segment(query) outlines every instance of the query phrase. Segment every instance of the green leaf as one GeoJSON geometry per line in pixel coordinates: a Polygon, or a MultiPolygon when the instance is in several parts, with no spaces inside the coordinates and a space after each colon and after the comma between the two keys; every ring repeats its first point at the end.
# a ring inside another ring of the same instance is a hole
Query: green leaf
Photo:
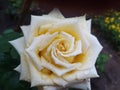
{"type": "Polygon", "coordinates": [[[6,34],[14,32],[13,29],[8,29],[4,31],[3,34],[6,34]]]}
{"type": "Polygon", "coordinates": [[[7,71],[5,72],[4,70],[0,70],[1,73],[2,71],[2,74],[0,74],[0,90],[36,90],[38,89],[34,87],[32,88],[30,87],[30,83],[29,83],[25,81],[20,81],[19,78],[19,73],[13,70],[11,71],[7,71]]]}
{"type": "Polygon", "coordinates": [[[0,68],[7,69],[7,70],[11,70],[15,68],[15,67],[19,65],[20,62],[18,57],[18,59],[13,59],[10,55],[9,53],[0,53],[0,68]]]}
{"type": "Polygon", "coordinates": [[[1,37],[0,40],[0,53],[5,52],[9,52],[11,46],[8,42],[8,40],[7,40],[3,37],[1,37]]]}
{"type": "Polygon", "coordinates": [[[13,32],[15,31],[11,29],[7,29],[9,30],[5,30],[1,36],[0,34],[0,53],[6,52],[10,52],[10,48],[12,48],[9,42],[7,41],[13,40],[17,38],[22,36],[22,33],[13,32]]]}
{"type": "Polygon", "coordinates": [[[11,48],[10,54],[13,59],[18,59],[19,57],[19,55],[17,51],[13,48],[11,48]]]}
{"type": "Polygon", "coordinates": [[[3,37],[8,41],[15,39],[16,39],[22,36],[22,33],[19,33],[12,30],[7,30],[3,33],[3,37]]]}
{"type": "Polygon", "coordinates": [[[109,60],[109,55],[101,53],[101,55],[100,53],[97,59],[96,66],[100,72],[104,72],[105,63],[109,60]]]}
{"type": "Polygon", "coordinates": [[[25,81],[20,81],[19,78],[19,73],[13,70],[13,69],[19,65],[20,61],[19,58],[20,60],[20,58],[17,52],[14,47],[13,47],[7,42],[9,41],[17,38],[23,35],[20,33],[14,32],[14,30],[10,29],[9,29],[5,31],[5,33],[4,31],[2,35],[0,35],[0,42],[1,40],[0,45],[0,90],[37,90],[37,88],[36,87],[32,88],[30,87],[30,83],[29,83],[25,81]]]}

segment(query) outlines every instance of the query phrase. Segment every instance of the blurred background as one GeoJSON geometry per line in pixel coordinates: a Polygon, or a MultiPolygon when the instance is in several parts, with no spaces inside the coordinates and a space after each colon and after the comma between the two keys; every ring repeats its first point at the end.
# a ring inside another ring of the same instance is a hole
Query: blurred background
{"type": "Polygon", "coordinates": [[[20,23],[24,23],[25,17],[28,14],[38,14],[38,15],[50,12],[53,8],[57,8],[63,13],[65,17],[78,16],[87,14],[88,15],[96,15],[101,14],[109,10],[119,10],[120,6],[120,1],[118,0],[100,0],[69,0],[0,0],[0,16],[1,23],[0,21],[0,26],[2,30],[6,29],[6,28],[15,24],[17,23],[15,22],[21,21],[20,23]],[[17,19],[19,18],[22,19],[19,17],[21,17],[24,19],[22,20],[23,21],[17,19]],[[11,18],[13,20],[10,20],[11,18]],[[10,24],[9,22],[10,21],[10,24]]]}
{"type": "MultiPolygon", "coordinates": [[[[77,16],[86,15],[88,20],[90,17],[92,20],[92,34],[93,34],[98,37],[99,40],[103,46],[104,47],[102,52],[99,56],[97,60],[96,67],[100,76],[99,78],[91,80],[92,88],[92,90],[120,90],[120,0],[0,0],[0,32],[2,33],[6,30],[11,29],[14,31],[20,32],[22,30],[18,27],[21,25],[30,23],[30,15],[40,15],[49,13],[52,9],[57,8],[60,10],[65,17],[73,17],[77,16]]],[[[5,77],[6,76],[2,75],[0,77],[0,90],[18,90],[16,89],[10,89],[11,85],[12,86],[11,84],[7,86],[4,85],[4,81],[8,79],[9,75],[5,77]],[[6,88],[4,87],[8,87],[8,88],[6,88]]],[[[24,82],[20,82],[22,86],[20,87],[23,88],[27,85],[27,89],[22,89],[25,90],[38,90],[34,88],[30,88],[29,84],[24,82]]],[[[1,64],[1,57],[0,59],[0,66],[1,64]]],[[[77,90],[79,89],[75,89],[73,90],[77,90]]],[[[15,74],[18,75],[19,77],[19,74],[15,74]]],[[[13,88],[15,87],[14,84],[13,88]]],[[[21,90],[20,88],[17,89],[21,90]]]]}

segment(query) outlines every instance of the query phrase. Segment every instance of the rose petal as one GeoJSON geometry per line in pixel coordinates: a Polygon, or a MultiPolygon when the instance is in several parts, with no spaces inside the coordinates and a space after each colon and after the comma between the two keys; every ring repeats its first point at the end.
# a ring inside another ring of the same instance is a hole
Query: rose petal
{"type": "Polygon", "coordinates": [[[82,59],[83,59],[82,67],[80,69],[82,70],[90,68],[94,66],[98,56],[103,47],[101,45],[98,41],[96,37],[92,35],[86,35],[86,37],[87,37],[91,47],[89,48],[85,55],[82,59]]]}
{"type": "Polygon", "coordinates": [[[38,64],[42,63],[40,61],[40,56],[38,55],[39,53],[38,52],[42,51],[45,47],[46,49],[46,45],[47,47],[55,37],[57,34],[58,33],[54,33],[54,34],[49,35],[51,34],[40,35],[39,37],[34,38],[34,40],[30,47],[26,49],[27,52],[32,59],[32,60],[39,70],[43,68],[38,64]]]}
{"type": "Polygon", "coordinates": [[[68,82],[64,80],[64,79],[53,74],[52,75],[52,79],[54,83],[60,86],[65,87],[68,83],[68,82]]]}
{"type": "Polygon", "coordinates": [[[69,57],[76,56],[82,53],[82,48],[81,41],[79,40],[77,41],[76,41],[75,45],[75,49],[71,52],[67,53],[63,53],[59,51],[58,51],[61,56],[65,57],[69,57]]]}
{"type": "Polygon", "coordinates": [[[69,34],[73,36],[73,38],[74,36],[76,40],[80,40],[79,29],[77,28],[76,30],[77,24],[78,22],[79,24],[78,20],[70,19],[63,19],[65,20],[61,20],[58,22],[53,24],[51,28],[50,28],[48,32],[52,33],[57,32],[64,32],[69,34]]]}
{"type": "Polygon", "coordinates": [[[55,63],[56,64],[62,66],[66,68],[75,68],[76,67],[77,68],[81,66],[81,63],[74,63],[72,64],[70,63],[66,60],[58,55],[57,54],[55,49],[54,47],[51,53],[51,56],[53,60],[55,63]]]}
{"type": "Polygon", "coordinates": [[[95,67],[90,68],[85,70],[80,70],[70,73],[71,74],[68,73],[64,75],[63,76],[64,79],[69,82],[76,82],[80,80],[82,80],[88,78],[98,77],[98,75],[96,71],[95,67]]]}
{"type": "Polygon", "coordinates": [[[47,63],[47,59],[46,61],[44,57],[41,57],[41,65],[54,73],[59,76],[63,76],[62,75],[75,69],[77,67],[67,68],[69,69],[64,68],[60,68],[55,66],[52,64],[48,62],[47,63]]]}
{"type": "Polygon", "coordinates": [[[20,74],[21,72],[20,76],[20,79],[23,80],[30,81],[29,70],[27,62],[26,63],[27,58],[26,58],[24,50],[25,46],[24,41],[24,37],[22,37],[15,40],[11,41],[8,41],[15,47],[19,54],[21,59],[21,63],[20,67],[21,65],[20,72],[21,70],[20,74]]]}
{"type": "Polygon", "coordinates": [[[30,81],[31,77],[30,79],[30,74],[28,65],[27,58],[24,53],[23,55],[22,53],[21,58],[21,69],[20,76],[20,80],[30,81]]]}
{"type": "Polygon", "coordinates": [[[40,66],[40,59],[34,51],[27,49],[26,50],[27,54],[31,57],[33,62],[38,69],[39,70],[40,70],[44,67],[40,66]]]}
{"type": "Polygon", "coordinates": [[[43,86],[43,90],[65,90],[61,88],[63,87],[55,86],[43,86]]]}
{"type": "MultiPolygon", "coordinates": [[[[90,23],[92,22],[89,22],[89,20],[86,20],[86,15],[83,16],[80,16],[80,17],[73,17],[73,18],[68,18],[73,20],[78,20],[79,21],[79,26],[82,28],[82,30],[87,31],[87,32],[90,32],[88,31],[88,27],[90,30],[91,28],[89,28],[89,25],[91,25],[90,23]],[[88,23],[90,24],[88,25],[88,23]]],[[[90,27],[91,27],[91,26],[90,27]]]]}
{"type": "MultiPolygon", "coordinates": [[[[89,43],[88,40],[85,35],[87,34],[85,34],[86,30],[85,32],[84,28],[81,27],[86,27],[80,23],[84,22],[83,21],[84,20],[85,22],[84,17],[82,21],[82,19],[79,20],[75,19],[66,19],[62,20],[57,23],[56,23],[50,28],[49,32],[52,33],[57,32],[61,32],[62,31],[67,33],[73,36],[73,38],[74,36],[76,41],[81,40],[82,44],[82,52],[85,53],[89,47],[89,43]]],[[[86,29],[87,31],[87,28],[86,29]]]]}
{"type": "Polygon", "coordinates": [[[19,65],[13,70],[15,70],[20,73],[21,71],[21,65],[19,65]]]}
{"type": "Polygon", "coordinates": [[[52,81],[50,76],[45,74],[44,74],[35,68],[35,67],[31,60],[28,61],[30,70],[31,82],[31,87],[35,86],[44,85],[54,85],[53,81],[52,81]]]}
{"type": "Polygon", "coordinates": [[[56,18],[63,19],[64,19],[64,17],[60,11],[58,10],[60,9],[55,8],[47,15],[49,15],[56,18]]]}
{"type": "Polygon", "coordinates": [[[24,35],[26,45],[29,46],[29,44],[27,43],[29,39],[28,35],[29,35],[31,27],[30,26],[30,25],[26,26],[21,26],[22,31],[24,35]]]}
{"type": "Polygon", "coordinates": [[[87,26],[86,15],[78,17],[79,21],[79,27],[81,27],[83,31],[87,31],[87,26]]]}
{"type": "Polygon", "coordinates": [[[88,79],[81,82],[82,83],[78,83],[76,84],[70,85],[70,88],[73,88],[85,90],[91,90],[90,79],[88,79]]]}
{"type": "Polygon", "coordinates": [[[37,48],[38,51],[41,51],[47,47],[54,39],[57,35],[58,33],[57,32],[52,34],[47,34],[41,35],[37,37],[35,37],[32,43],[29,47],[29,50],[34,50],[35,52],[37,48]]]}
{"type": "Polygon", "coordinates": [[[78,22],[78,27],[77,27],[79,30],[79,34],[81,39],[82,45],[82,49],[83,53],[87,53],[86,52],[88,49],[90,45],[88,39],[87,40],[86,35],[84,29],[85,28],[81,28],[79,23],[78,22]]]}
{"type": "Polygon", "coordinates": [[[25,45],[24,41],[24,37],[22,37],[17,39],[16,39],[12,41],[9,41],[10,44],[15,47],[15,48],[19,54],[20,56],[24,51],[25,45]]]}
{"type": "Polygon", "coordinates": [[[55,23],[59,21],[59,19],[51,17],[48,15],[46,16],[31,16],[31,25],[30,23],[31,27],[31,30],[29,31],[29,35],[27,35],[29,39],[30,40],[26,43],[31,44],[32,41],[34,37],[39,35],[39,31],[42,25],[50,24],[55,23]]]}
{"type": "Polygon", "coordinates": [[[70,41],[70,48],[65,52],[62,53],[67,53],[71,52],[74,48],[74,46],[75,38],[71,35],[67,33],[63,32],[59,33],[64,36],[64,37],[70,41]]]}
{"type": "Polygon", "coordinates": [[[91,32],[91,19],[87,20],[87,30],[90,34],[91,32]]]}
{"type": "Polygon", "coordinates": [[[45,34],[48,32],[49,28],[51,28],[53,24],[49,23],[49,24],[42,25],[40,28],[38,33],[40,34],[38,35],[45,34]]]}

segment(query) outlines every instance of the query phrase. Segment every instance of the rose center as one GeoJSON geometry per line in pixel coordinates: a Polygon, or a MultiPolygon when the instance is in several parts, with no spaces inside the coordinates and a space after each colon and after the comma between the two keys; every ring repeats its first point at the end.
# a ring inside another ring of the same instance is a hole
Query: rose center
{"type": "Polygon", "coordinates": [[[61,41],[56,44],[58,45],[56,45],[58,50],[62,52],[64,52],[68,50],[69,49],[69,45],[68,40],[61,40],[61,41]]]}

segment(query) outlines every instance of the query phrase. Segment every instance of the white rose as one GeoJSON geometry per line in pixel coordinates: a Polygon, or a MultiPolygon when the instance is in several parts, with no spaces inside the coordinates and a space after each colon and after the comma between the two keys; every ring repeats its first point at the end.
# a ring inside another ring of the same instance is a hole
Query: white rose
{"type": "Polygon", "coordinates": [[[56,9],[55,9],[47,15],[39,16],[32,16],[30,25],[26,26],[22,26],[21,28],[23,32],[24,36],[15,40],[9,42],[16,48],[21,58],[21,62],[19,66],[14,70],[16,70],[21,73],[20,74],[20,80],[25,80],[31,82],[31,86],[43,86],[43,90],[55,90],[62,87],[72,87],[86,89],[90,89],[90,83],[89,79],[94,77],[98,77],[98,75],[95,68],[95,63],[98,56],[102,48],[102,47],[95,36],[91,34],[91,20],[86,20],[85,16],[70,18],[66,18],[56,9]]]}

